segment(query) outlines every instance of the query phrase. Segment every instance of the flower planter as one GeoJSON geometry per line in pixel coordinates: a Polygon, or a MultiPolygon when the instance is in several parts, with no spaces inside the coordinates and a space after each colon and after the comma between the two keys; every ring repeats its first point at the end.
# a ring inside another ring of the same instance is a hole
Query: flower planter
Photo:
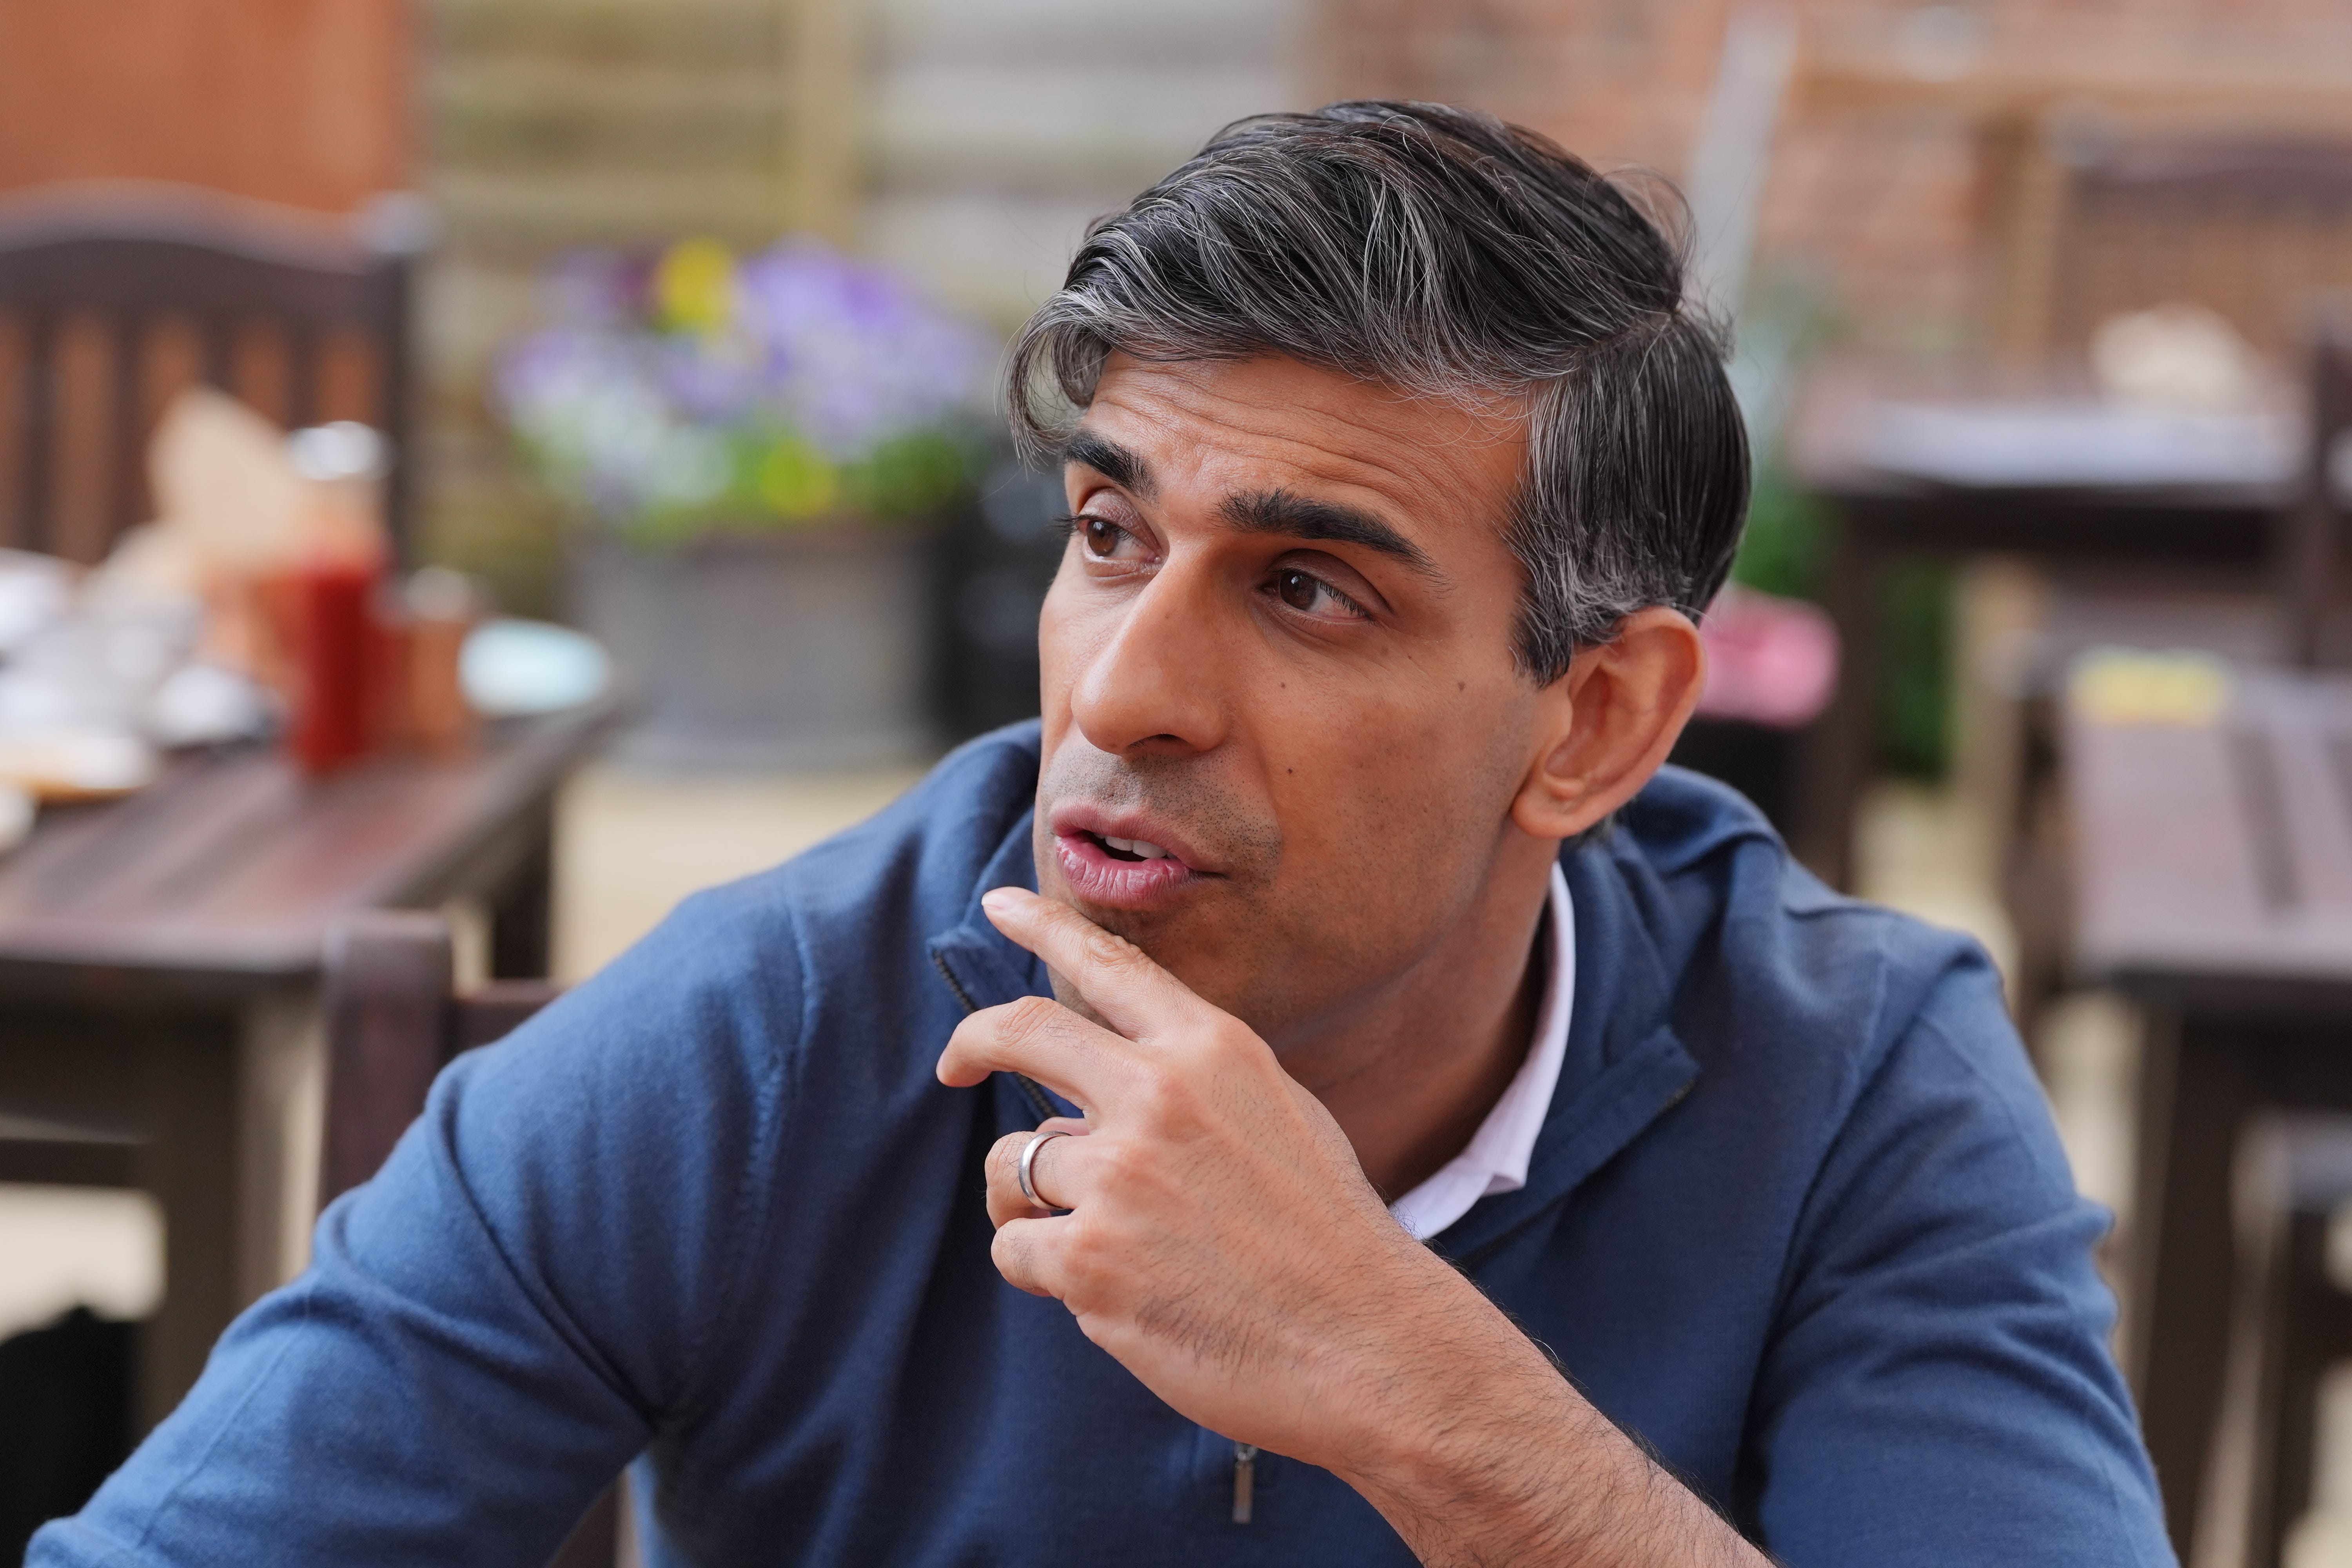
{"type": "Polygon", "coordinates": [[[583,249],[551,263],[542,297],[550,320],[500,350],[496,394],[529,466],[583,527],[568,569],[574,617],[613,650],[641,717],[619,745],[630,761],[684,767],[855,767],[915,760],[930,750],[934,528],[912,525],[969,503],[986,444],[982,390],[995,353],[991,335],[880,268],[795,237],[741,258],[714,239],[688,237],[653,255],[583,249]]]}
{"type": "Polygon", "coordinates": [[[640,548],[601,534],[578,540],[569,560],[569,585],[573,618],[611,649],[635,705],[636,719],[615,744],[624,762],[665,768],[856,768],[917,761],[933,748],[925,699],[931,661],[930,531],[917,526],[836,524],[816,529],[715,533],[673,547],[640,548]]]}

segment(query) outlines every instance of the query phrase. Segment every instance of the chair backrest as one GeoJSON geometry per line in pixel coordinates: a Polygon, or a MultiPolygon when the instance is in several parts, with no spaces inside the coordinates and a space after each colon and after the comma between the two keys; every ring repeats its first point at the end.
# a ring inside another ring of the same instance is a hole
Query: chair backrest
{"type": "Polygon", "coordinates": [[[2305,668],[2346,664],[2348,650],[2330,633],[2345,597],[2341,582],[2347,552],[2346,529],[2352,521],[2352,310],[2336,304],[2319,312],[2312,337],[2309,368],[2309,433],[2297,501],[2285,520],[2280,556],[2284,574],[2283,594],[2289,611],[2289,642],[2292,659],[2305,668]]]}
{"type": "MultiPolygon", "coordinates": [[[[343,917],[328,934],[322,1004],[328,1058],[326,1125],[321,1153],[320,1205],[372,1177],[424,1105],[434,1078],[449,1060],[466,1049],[498,1040],[556,997],[561,988],[545,981],[499,981],[462,994],[455,989],[452,941],[446,921],[419,911],[366,910],[343,917]]],[[[550,1568],[615,1568],[623,1526],[620,1483],[603,1491],[552,1558],[550,1568]]]]}
{"type": "Polygon", "coordinates": [[[2352,283],[2352,141],[2210,138],[2122,145],[2084,158],[2076,173],[2063,226],[2053,314],[2053,347],[2079,350],[2101,321],[2115,314],[2183,300],[2201,304],[2223,316],[2257,349],[2284,358],[2300,351],[2304,318],[2315,295],[2352,283]]]}
{"type": "Polygon", "coordinates": [[[447,924],[436,914],[402,910],[364,910],[342,918],[328,932],[322,1003],[328,1059],[326,1116],[320,1170],[320,1206],[373,1175],[408,1125],[422,1112],[434,1076],[461,1051],[499,1039],[555,998],[560,988],[543,981],[500,981],[461,994],[455,989],[452,944],[447,924]]]}
{"type": "Polygon", "coordinates": [[[2028,366],[2080,354],[2101,322],[2116,314],[2176,302],[2200,304],[2226,318],[2259,352],[2281,357],[2296,353],[2311,296],[2352,283],[2352,140],[2181,133],[2122,140],[2063,113],[2011,126],[1986,140],[1992,244],[1988,250],[1987,325],[1999,357],[2028,366]]]}
{"type": "Polygon", "coordinates": [[[145,430],[156,396],[155,348],[165,332],[193,333],[201,379],[253,401],[294,426],[319,422],[330,368],[363,344],[373,408],[354,412],[387,435],[386,514],[395,550],[405,555],[413,492],[411,272],[429,226],[414,198],[393,198],[351,224],[189,189],[140,185],[52,188],[0,204],[0,317],[13,331],[14,386],[8,500],[16,546],[61,553],[99,553],[141,517],[145,430]],[[69,464],[103,451],[97,539],[69,539],[61,515],[69,464]],[[68,395],[76,349],[102,361],[93,431],[68,428],[90,416],[92,398],[68,395]],[[240,372],[257,368],[274,348],[277,396],[240,384],[240,372]]]}

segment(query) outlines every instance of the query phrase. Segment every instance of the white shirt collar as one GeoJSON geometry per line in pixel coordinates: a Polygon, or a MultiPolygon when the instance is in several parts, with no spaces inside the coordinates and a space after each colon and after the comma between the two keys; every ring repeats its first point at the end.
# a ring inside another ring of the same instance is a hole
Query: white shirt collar
{"type": "Polygon", "coordinates": [[[1524,1062],[1467,1145],[1446,1165],[1389,1206],[1391,1214],[1417,1240],[1435,1236],[1462,1217],[1483,1196],[1524,1187],[1533,1149],[1547,1116],[1565,1055],[1574,986],[1574,912],[1564,876],[1556,861],[1550,872],[1549,903],[1550,942],[1549,972],[1537,1022],[1524,1062]]]}

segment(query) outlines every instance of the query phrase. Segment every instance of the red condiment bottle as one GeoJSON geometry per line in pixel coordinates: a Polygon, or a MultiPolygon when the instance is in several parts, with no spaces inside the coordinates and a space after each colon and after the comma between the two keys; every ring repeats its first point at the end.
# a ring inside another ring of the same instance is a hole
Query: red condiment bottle
{"type": "Polygon", "coordinates": [[[380,564],[327,558],[305,565],[294,575],[296,687],[288,735],[289,749],[306,773],[322,775],[362,756],[373,748],[381,637],[374,606],[383,574],[380,564]]]}
{"type": "Polygon", "coordinates": [[[379,742],[393,635],[377,610],[388,558],[377,485],[384,458],[381,437],[362,426],[342,423],[298,431],[288,439],[291,465],[311,484],[303,553],[289,582],[292,681],[287,745],[302,770],[314,776],[326,774],[367,754],[379,742]]]}

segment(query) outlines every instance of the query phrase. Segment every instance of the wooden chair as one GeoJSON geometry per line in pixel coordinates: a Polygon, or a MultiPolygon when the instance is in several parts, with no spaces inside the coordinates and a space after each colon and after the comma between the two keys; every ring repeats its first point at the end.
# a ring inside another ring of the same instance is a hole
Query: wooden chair
{"type": "Polygon", "coordinates": [[[347,916],[329,929],[322,1001],[328,1064],[325,1124],[321,1153],[320,1206],[371,1177],[422,1109],[434,1078],[457,1054],[502,1037],[553,999],[561,989],[545,980],[500,980],[462,994],[455,991],[452,941],[446,922],[436,914],[381,909],[347,916]]]}
{"type": "MultiPolygon", "coordinates": [[[[421,1111],[436,1076],[457,1054],[500,1038],[554,998],[560,988],[542,981],[498,981],[464,993],[455,990],[451,937],[446,923],[436,915],[416,911],[371,910],[342,919],[328,934],[323,1004],[328,1062],[325,1125],[320,1166],[320,1206],[372,1176],[421,1111]]],[[[621,1543],[620,1483],[600,1495],[551,1562],[551,1568],[615,1568],[621,1543]]]]}
{"type": "Polygon", "coordinates": [[[2240,1231],[2231,1337],[2246,1349],[2236,1364],[2230,1416],[2242,1426],[2247,1450],[2242,1521],[2244,1568],[2278,1568],[2289,1533],[2314,1500],[2318,1407],[2323,1379],[2332,1364],[2352,1357],[2352,1300],[2327,1268],[2328,1234],[2335,1212],[2352,1200],[2352,1115],[2266,1116],[2249,1128],[2240,1152],[2237,1201],[2240,1231]]]}
{"type": "Polygon", "coordinates": [[[1994,191],[1989,331],[1999,353],[2013,363],[2033,364],[2083,351],[2098,324],[2112,315],[2185,300],[2213,309],[2263,353],[2293,353],[2311,296],[2352,282],[2352,141],[2337,136],[2201,133],[2187,127],[2121,134],[2097,118],[2065,110],[2008,127],[1987,142],[1989,187],[1994,191]]]}
{"type": "Polygon", "coordinates": [[[2352,522],[2352,313],[2338,300],[2321,311],[2311,359],[2310,430],[2297,504],[2286,520],[2280,552],[2281,595],[2288,610],[2288,648],[2293,661],[2307,668],[2352,667],[2352,642],[2337,624],[2347,553],[2344,534],[2352,522]]]}
{"type": "Polygon", "coordinates": [[[350,413],[377,426],[390,440],[385,510],[396,550],[406,551],[413,494],[411,273],[431,226],[416,197],[385,198],[351,224],[178,186],[57,187],[0,204],[0,318],[13,330],[14,395],[5,458],[11,468],[12,542],[22,548],[94,558],[142,517],[146,423],[159,404],[157,342],[172,331],[193,331],[203,381],[240,394],[296,427],[328,416],[325,381],[352,339],[366,345],[373,408],[350,413]],[[60,504],[93,453],[104,452],[97,527],[70,528],[60,504]],[[75,393],[94,328],[103,342],[99,409],[75,393]],[[241,385],[274,340],[279,395],[241,385]]]}

